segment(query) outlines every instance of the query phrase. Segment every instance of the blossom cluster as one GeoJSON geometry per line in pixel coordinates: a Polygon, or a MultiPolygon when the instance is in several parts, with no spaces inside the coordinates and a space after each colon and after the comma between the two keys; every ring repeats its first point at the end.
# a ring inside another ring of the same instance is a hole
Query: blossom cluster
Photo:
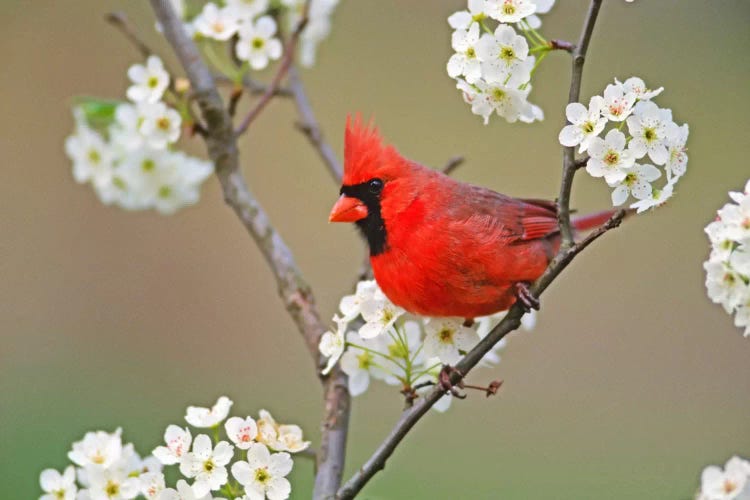
{"type": "MultiPolygon", "coordinates": [[[[202,11],[185,25],[185,29],[197,39],[231,42],[233,52],[237,59],[248,64],[249,68],[256,70],[264,69],[271,61],[280,59],[283,51],[282,44],[277,35],[278,31],[277,21],[270,14],[271,8],[281,7],[287,29],[290,33],[297,28],[304,12],[306,0],[281,0],[280,5],[274,5],[268,0],[227,0],[223,2],[209,2],[204,5],[202,11]]],[[[331,28],[331,16],[339,0],[312,0],[309,7],[307,24],[300,35],[300,63],[305,66],[311,66],[315,63],[316,49],[319,43],[327,37],[331,28]]],[[[229,67],[229,61],[221,60],[219,55],[206,46],[206,54],[221,70],[229,67]]],[[[239,76],[236,71],[230,69],[225,72],[235,76],[239,76]]],[[[184,9],[178,8],[178,13],[184,14],[184,9]]]]}
{"type": "Polygon", "coordinates": [[[150,56],[144,65],[138,64],[131,66],[127,73],[132,84],[127,90],[128,103],[88,99],[74,108],[75,132],[65,140],[65,150],[73,164],[73,176],[78,183],[90,183],[101,201],[107,205],[114,204],[128,210],[141,210],[153,208],[164,214],[171,214],[183,207],[198,202],[200,185],[214,172],[212,164],[173,148],[180,137],[183,118],[180,112],[164,100],[170,84],[170,77],[158,56],[150,56]]]}
{"type": "Polygon", "coordinates": [[[712,465],[705,467],[701,475],[701,486],[699,491],[696,496],[696,500],[750,500],[750,462],[738,456],[733,456],[726,463],[724,468],[712,465]]]}
{"type": "Polygon", "coordinates": [[[448,75],[456,80],[456,87],[462,92],[465,102],[471,105],[472,113],[482,116],[485,124],[489,122],[490,116],[495,113],[510,122],[520,121],[529,123],[544,118],[542,109],[528,102],[528,96],[532,89],[530,81],[536,67],[551,49],[551,45],[535,30],[541,26],[541,21],[537,15],[549,12],[556,0],[468,0],[467,10],[455,12],[448,19],[448,23],[454,30],[452,37],[452,47],[455,52],[450,58],[447,64],[448,75]],[[489,23],[496,24],[493,29],[489,23]]]}
{"type": "MultiPolygon", "coordinates": [[[[355,294],[342,297],[339,306],[340,315],[334,315],[333,319],[338,327],[323,334],[319,346],[320,352],[328,360],[323,372],[328,373],[339,360],[342,369],[348,376],[349,390],[353,396],[361,395],[369,387],[371,379],[381,380],[387,384],[400,386],[406,394],[417,388],[425,388],[435,381],[444,364],[454,364],[478,343],[506,313],[502,313],[476,319],[474,325],[465,327],[463,318],[436,318],[414,317],[388,300],[375,281],[361,281],[357,285],[355,294]],[[356,330],[353,324],[361,325],[356,330]]],[[[482,360],[483,365],[492,365],[498,363],[500,359],[498,352],[506,345],[504,338],[482,360]]],[[[445,396],[434,407],[439,411],[445,411],[450,404],[450,398],[445,396]]],[[[525,329],[531,329],[535,321],[535,314],[526,314],[523,319],[525,329]]]]}
{"type": "Polygon", "coordinates": [[[729,195],[733,201],[724,205],[717,213],[717,218],[705,228],[712,247],[709,259],[704,264],[707,292],[712,301],[722,305],[728,314],[735,314],[735,326],[745,328],[744,336],[750,336],[750,180],[747,181],[744,192],[730,192],[729,195]]]}
{"type": "Polygon", "coordinates": [[[672,196],[676,184],[686,171],[688,159],[686,152],[686,144],[689,132],[687,124],[677,125],[672,119],[672,110],[659,107],[651,100],[663,92],[663,87],[653,90],[648,89],[643,80],[632,76],[623,82],[617,80],[606,87],[602,95],[596,95],[591,98],[587,107],[580,103],[570,103],[566,108],[566,116],[569,123],[560,131],[559,140],[562,145],[569,147],[578,146],[578,153],[587,152],[586,171],[593,177],[602,178],[613,190],[611,195],[613,206],[621,206],[631,197],[637,200],[629,206],[639,213],[662,204],[672,196]],[[665,181],[658,187],[653,183],[660,179],[665,181]],[[609,130],[601,137],[609,124],[609,130]]]}
{"type": "Polygon", "coordinates": [[[193,437],[189,429],[169,424],[164,435],[165,444],[154,449],[151,455],[142,460],[130,442],[123,445],[120,428],[112,433],[101,431],[87,433],[82,440],[74,443],[68,457],[74,463],[61,473],[54,469],[45,469],[40,476],[40,486],[45,493],[39,500],[92,500],[145,498],[159,500],[217,500],[213,492],[218,492],[222,498],[249,500],[280,500],[288,498],[292,487],[286,477],[294,467],[290,454],[305,450],[311,444],[303,439],[302,431],[298,426],[278,424],[267,410],[261,410],[257,420],[250,417],[228,417],[233,402],[223,395],[211,408],[189,406],[184,418],[190,426],[199,429],[210,429],[211,435],[200,433],[193,437]],[[167,487],[163,467],[178,464],[179,473],[184,477],[176,482],[175,488],[167,487]],[[225,431],[226,439],[221,439],[221,430],[225,431]]]}

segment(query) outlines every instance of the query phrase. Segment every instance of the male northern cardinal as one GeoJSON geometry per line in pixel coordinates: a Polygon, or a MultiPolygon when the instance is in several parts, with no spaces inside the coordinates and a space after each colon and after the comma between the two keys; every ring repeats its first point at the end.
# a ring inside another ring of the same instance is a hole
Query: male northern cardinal
{"type": "MultiPolygon", "coordinates": [[[[534,199],[518,199],[452,179],[444,174],[404,158],[392,147],[383,145],[377,129],[365,126],[358,117],[353,122],[348,118],[345,133],[345,158],[341,194],[328,217],[330,222],[354,222],[368,240],[373,275],[381,289],[392,302],[415,314],[436,317],[450,316],[470,319],[508,309],[519,298],[527,308],[538,307],[538,301],[528,292],[528,285],[542,274],[559,247],[560,237],[554,202],[534,199]]],[[[603,223],[612,215],[612,210],[574,219],[571,225],[578,230],[591,229],[603,223]]]]}

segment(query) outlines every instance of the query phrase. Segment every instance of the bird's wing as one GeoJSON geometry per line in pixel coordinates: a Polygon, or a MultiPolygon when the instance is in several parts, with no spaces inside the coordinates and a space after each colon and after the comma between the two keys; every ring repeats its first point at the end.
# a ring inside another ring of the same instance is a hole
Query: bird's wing
{"type": "MultiPolygon", "coordinates": [[[[555,203],[547,200],[513,198],[482,187],[466,185],[461,194],[465,198],[456,203],[456,211],[463,211],[477,228],[483,228],[495,233],[497,237],[508,243],[532,240],[546,237],[558,231],[557,212],[555,203]]],[[[459,213],[455,213],[457,219],[461,218],[459,213]]]]}

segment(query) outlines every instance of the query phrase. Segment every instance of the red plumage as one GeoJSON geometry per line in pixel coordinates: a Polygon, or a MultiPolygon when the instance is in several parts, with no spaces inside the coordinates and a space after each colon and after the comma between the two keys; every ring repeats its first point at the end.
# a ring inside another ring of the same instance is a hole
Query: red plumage
{"type": "MultiPolygon", "coordinates": [[[[371,262],[376,282],[392,302],[413,313],[428,316],[453,316],[472,318],[508,309],[517,299],[517,284],[534,282],[543,272],[559,247],[560,239],[554,202],[509,197],[484,188],[457,181],[441,173],[404,158],[392,147],[383,145],[376,129],[366,126],[358,119],[347,121],[345,137],[345,159],[342,195],[331,213],[330,220],[357,222],[372,242],[370,231],[381,232],[385,239],[381,252],[371,251],[371,262]],[[368,195],[369,183],[374,179],[382,180],[382,190],[368,195]],[[381,222],[372,222],[379,205],[381,222]]],[[[606,221],[613,212],[609,211],[574,219],[573,226],[578,230],[591,229],[606,221]]]]}

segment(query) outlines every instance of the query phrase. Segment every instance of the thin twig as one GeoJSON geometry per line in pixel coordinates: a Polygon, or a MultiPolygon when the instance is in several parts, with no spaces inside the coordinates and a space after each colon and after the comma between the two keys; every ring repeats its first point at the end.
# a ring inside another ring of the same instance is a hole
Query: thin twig
{"type": "MultiPolygon", "coordinates": [[[[562,247],[573,245],[573,233],[570,222],[570,212],[569,205],[573,180],[576,171],[575,162],[575,153],[573,147],[564,147],[563,152],[563,171],[558,200],[558,220],[562,238],[562,247]]],[[[591,0],[578,44],[572,54],[572,63],[571,80],[568,103],[579,102],[583,67],[588,47],[601,4],[603,0],[591,0]]]]}
{"type": "MultiPolygon", "coordinates": [[[[575,171],[573,148],[565,148],[565,155],[563,159],[563,175],[558,203],[559,211],[558,217],[563,244],[543,274],[535,282],[530,289],[533,296],[538,297],[581,251],[606,232],[618,226],[628,212],[621,210],[617,211],[606,223],[577,243],[574,242],[570,221],[569,205],[572,182],[575,171]]],[[[351,477],[337,493],[336,499],[349,499],[354,497],[378,471],[383,469],[387,460],[411,429],[439,399],[445,395],[443,389],[437,385],[428,395],[403,412],[393,429],[362,467],[351,477]]],[[[465,375],[506,335],[520,326],[522,317],[525,312],[521,303],[517,301],[510,309],[502,321],[469,352],[461,360],[450,375],[452,384],[460,382],[461,374],[465,375]]],[[[574,52],[569,102],[577,102],[580,92],[583,63],[600,5],[602,0],[592,0],[584,25],[578,46],[574,52]]]]}
{"type": "MultiPolygon", "coordinates": [[[[242,80],[242,87],[252,95],[260,95],[266,93],[270,86],[257,81],[245,75],[242,80]]],[[[217,83],[224,86],[234,87],[237,83],[230,78],[222,74],[216,74],[214,77],[217,83]]],[[[291,97],[292,95],[291,91],[285,87],[278,87],[275,92],[274,97],[291,97]]]]}
{"type": "Polygon", "coordinates": [[[563,50],[572,53],[575,49],[575,45],[570,42],[563,40],[558,39],[554,39],[549,41],[549,45],[551,49],[556,50],[563,50]]]}
{"type": "Polygon", "coordinates": [[[586,166],[590,158],[587,154],[577,159],[575,159],[574,164],[575,169],[579,169],[586,166]]]}
{"type": "Polygon", "coordinates": [[[245,132],[250,125],[263,110],[273,97],[280,86],[283,79],[293,62],[298,40],[310,17],[308,17],[311,0],[306,0],[302,12],[300,19],[295,29],[286,44],[283,56],[276,73],[270,85],[255,105],[236,129],[235,134],[240,135],[245,132]]]}
{"type": "Polygon", "coordinates": [[[443,166],[442,171],[444,174],[449,175],[454,171],[462,164],[464,163],[465,159],[463,156],[456,156],[450,159],[449,159],[447,163],[443,166]]]}
{"type": "Polygon", "coordinates": [[[341,182],[343,171],[342,167],[335,153],[329,144],[326,142],[318,122],[313,111],[296,67],[293,65],[289,68],[288,75],[288,87],[292,94],[300,119],[296,126],[307,138],[322,159],[332,177],[337,183],[341,182]]]}
{"type": "MultiPolygon", "coordinates": [[[[322,362],[318,349],[318,342],[326,326],[320,319],[311,290],[304,280],[287,245],[271,224],[264,210],[249,190],[239,167],[237,140],[231,121],[209,69],[203,61],[195,44],[186,34],[181,22],[174,12],[170,0],[149,0],[163,28],[165,36],[178,57],[190,81],[207,127],[206,143],[209,155],[215,166],[216,174],[222,187],[225,200],[232,208],[260,249],[276,279],[280,294],[291,317],[300,331],[318,371],[322,362]]],[[[325,410],[320,449],[318,453],[315,498],[332,498],[340,484],[343,471],[350,406],[346,375],[337,366],[328,377],[320,377],[324,388],[325,410]]]]}
{"type": "Polygon", "coordinates": [[[149,56],[154,53],[145,42],[141,39],[136,30],[125,13],[119,11],[107,13],[104,19],[121,32],[136,48],[145,59],[149,56]]]}

